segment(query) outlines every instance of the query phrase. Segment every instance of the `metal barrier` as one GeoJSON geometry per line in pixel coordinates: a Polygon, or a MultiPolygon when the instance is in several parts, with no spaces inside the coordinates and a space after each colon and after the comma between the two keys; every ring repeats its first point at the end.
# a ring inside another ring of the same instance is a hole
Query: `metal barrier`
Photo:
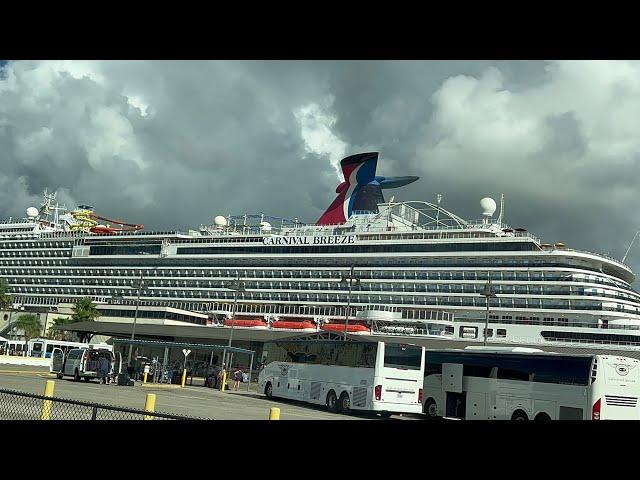
{"type": "MultiPolygon", "coordinates": [[[[40,395],[5,389],[0,389],[0,420],[184,420],[213,420],[208,418],[191,417],[115,406],[67,399],[45,395],[40,395]]],[[[148,398],[146,408],[150,408],[148,398]]]]}

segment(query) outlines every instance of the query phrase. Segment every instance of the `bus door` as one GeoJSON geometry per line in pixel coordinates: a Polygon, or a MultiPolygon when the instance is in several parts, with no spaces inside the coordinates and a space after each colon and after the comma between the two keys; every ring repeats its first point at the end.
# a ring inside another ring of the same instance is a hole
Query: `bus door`
{"type": "MultiPolygon", "coordinates": [[[[36,358],[44,357],[43,346],[43,342],[39,341],[36,341],[32,343],[31,348],[29,354],[32,357],[38,357],[36,358]]],[[[27,344],[25,347],[29,348],[28,347],[27,344]]]]}
{"type": "Polygon", "coordinates": [[[56,347],[52,350],[51,357],[50,372],[55,373],[62,373],[64,362],[64,354],[61,349],[56,347]]]}
{"type": "Polygon", "coordinates": [[[463,365],[452,363],[442,363],[442,386],[445,399],[445,416],[452,418],[466,418],[466,393],[463,389],[463,365]]]}
{"type": "Polygon", "coordinates": [[[113,373],[117,375],[121,374],[122,364],[122,356],[121,352],[117,352],[114,356],[113,367],[113,373]]]}

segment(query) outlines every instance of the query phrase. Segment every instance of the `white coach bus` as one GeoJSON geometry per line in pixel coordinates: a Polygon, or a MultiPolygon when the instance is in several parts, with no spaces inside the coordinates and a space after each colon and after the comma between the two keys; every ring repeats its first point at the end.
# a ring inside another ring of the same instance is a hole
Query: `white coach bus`
{"type": "Polygon", "coordinates": [[[351,410],[371,411],[387,417],[394,413],[422,413],[422,386],[424,375],[424,347],[419,346],[354,339],[350,341],[336,340],[288,340],[264,343],[263,356],[269,362],[258,375],[258,392],[264,393],[268,398],[278,397],[302,401],[326,406],[329,411],[335,413],[347,413],[351,410]]]}
{"type": "Polygon", "coordinates": [[[46,358],[50,358],[55,347],[61,349],[64,353],[73,348],[89,348],[89,343],[64,341],[42,338],[36,338],[34,339],[30,339],[27,345],[27,349],[28,351],[27,356],[31,357],[46,358]]]}
{"type": "Polygon", "coordinates": [[[428,418],[445,417],[462,419],[525,420],[640,419],[640,360],[610,355],[580,354],[561,354],[522,348],[502,348],[469,347],[464,350],[427,350],[425,354],[424,411],[428,418]]]}

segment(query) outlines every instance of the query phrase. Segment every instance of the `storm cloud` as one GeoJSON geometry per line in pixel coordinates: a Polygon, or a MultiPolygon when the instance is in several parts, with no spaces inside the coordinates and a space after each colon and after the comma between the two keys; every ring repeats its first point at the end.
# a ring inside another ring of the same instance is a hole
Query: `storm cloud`
{"type": "MultiPolygon", "coordinates": [[[[570,247],[605,253],[621,259],[640,223],[638,200],[640,163],[640,63],[621,61],[498,62],[480,61],[21,61],[0,64],[0,217],[21,217],[28,206],[37,204],[44,189],[56,190],[67,205],[92,204],[100,214],[145,224],[146,229],[189,229],[210,222],[217,214],[264,213],[314,222],[332,200],[340,180],[337,165],[342,156],[367,150],[381,151],[378,172],[383,175],[420,175],[422,180],[394,193],[396,200],[434,200],[436,193],[444,193],[443,206],[466,218],[480,217],[479,199],[485,196],[506,197],[505,219],[510,225],[527,228],[547,242],[563,241],[570,247]]],[[[626,259],[635,271],[640,269],[640,241],[626,259]]]]}

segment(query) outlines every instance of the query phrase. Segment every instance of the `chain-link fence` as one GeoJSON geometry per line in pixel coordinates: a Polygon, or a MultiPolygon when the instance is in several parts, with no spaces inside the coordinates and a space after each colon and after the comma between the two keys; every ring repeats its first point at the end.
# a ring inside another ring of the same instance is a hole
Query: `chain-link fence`
{"type": "Polygon", "coordinates": [[[155,412],[95,403],[52,397],[5,389],[0,389],[0,420],[212,420],[203,418],[183,416],[165,413],[155,412]]]}

